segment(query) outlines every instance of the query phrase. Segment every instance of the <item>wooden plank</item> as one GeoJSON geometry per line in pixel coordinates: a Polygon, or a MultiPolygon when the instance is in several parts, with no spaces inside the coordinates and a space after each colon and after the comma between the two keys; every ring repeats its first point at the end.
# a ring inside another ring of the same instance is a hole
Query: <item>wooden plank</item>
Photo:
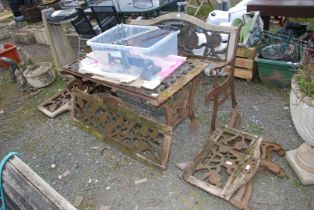
{"type": "Polygon", "coordinates": [[[11,210],[20,210],[22,209],[18,207],[12,199],[11,201],[11,199],[6,193],[5,196],[5,201],[6,209],[11,210]]]}
{"type": "MultiPolygon", "coordinates": [[[[36,209],[47,209],[70,210],[75,210],[77,209],[58,193],[48,184],[39,176],[33,171],[23,162],[17,157],[15,157],[9,160],[3,173],[3,178],[5,189],[10,190],[10,185],[18,193],[21,195],[20,198],[24,198],[24,202],[27,199],[28,205],[41,207],[36,209]],[[50,208],[43,208],[45,207],[52,207],[50,208]]],[[[11,189],[11,193],[15,193],[11,189]]],[[[15,195],[11,194],[13,196],[15,195]]]]}
{"type": "Polygon", "coordinates": [[[201,189],[209,193],[218,197],[219,197],[220,193],[221,195],[222,190],[217,187],[213,185],[210,185],[192,176],[188,176],[190,177],[185,178],[186,181],[191,184],[196,186],[201,189]]]}
{"type": "Polygon", "coordinates": [[[256,62],[252,59],[243,58],[239,57],[236,57],[235,64],[236,67],[251,69],[255,68],[254,67],[254,62],[256,62]]]}
{"type": "Polygon", "coordinates": [[[251,59],[255,58],[256,54],[256,48],[252,47],[250,48],[238,47],[236,52],[236,56],[238,57],[249,58],[251,59]]]}
{"type": "Polygon", "coordinates": [[[248,80],[246,81],[251,81],[253,78],[255,72],[254,69],[249,69],[235,68],[234,76],[240,78],[248,80]]]}
{"type": "Polygon", "coordinates": [[[4,184],[4,190],[14,202],[18,206],[22,209],[46,209],[57,210],[56,206],[52,203],[37,189],[26,179],[25,179],[23,175],[19,173],[15,167],[14,167],[10,161],[6,164],[6,168],[3,173],[4,184]]]}

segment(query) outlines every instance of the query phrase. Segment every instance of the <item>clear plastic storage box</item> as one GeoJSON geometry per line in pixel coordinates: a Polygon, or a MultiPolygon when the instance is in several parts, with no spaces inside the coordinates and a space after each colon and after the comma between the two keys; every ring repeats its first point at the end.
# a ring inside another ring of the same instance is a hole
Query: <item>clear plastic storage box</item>
{"type": "MultiPolygon", "coordinates": [[[[127,70],[134,69],[140,74],[143,70],[147,75],[141,76],[145,79],[151,79],[151,76],[157,71],[158,67],[157,65],[161,58],[165,58],[171,55],[177,55],[178,49],[177,36],[179,32],[174,32],[169,30],[161,29],[156,26],[144,26],[120,24],[98,35],[87,41],[87,45],[91,47],[93,52],[97,53],[99,58],[98,60],[106,64],[110,65],[112,70],[118,68],[123,69],[128,74],[127,70]]],[[[131,74],[138,74],[134,72],[128,72],[131,74]]]]}
{"type": "Polygon", "coordinates": [[[87,45],[91,47],[93,51],[128,51],[131,53],[133,52],[151,56],[167,57],[169,55],[177,55],[178,51],[177,42],[177,36],[178,32],[173,32],[160,29],[156,26],[142,26],[134,25],[120,24],[98,35],[87,41],[87,45]]]}

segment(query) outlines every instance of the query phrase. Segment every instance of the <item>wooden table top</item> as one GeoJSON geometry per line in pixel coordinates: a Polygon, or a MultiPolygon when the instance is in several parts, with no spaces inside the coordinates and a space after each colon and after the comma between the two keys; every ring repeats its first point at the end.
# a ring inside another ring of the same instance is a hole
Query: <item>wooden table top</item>
{"type": "Polygon", "coordinates": [[[259,11],[261,12],[261,16],[277,16],[298,17],[314,17],[314,0],[253,0],[247,4],[247,11],[259,11]]]}
{"type": "Polygon", "coordinates": [[[64,74],[71,75],[75,77],[84,81],[88,81],[108,87],[113,91],[121,92],[141,98],[142,98],[150,102],[151,105],[158,107],[165,102],[186,85],[199,75],[200,75],[208,63],[202,62],[198,60],[189,60],[180,67],[160,84],[157,88],[153,90],[149,90],[144,88],[139,88],[133,87],[123,84],[118,84],[103,80],[100,80],[92,77],[92,75],[87,74],[83,74],[78,71],[79,66],[77,62],[64,66],[60,73],[64,74]]]}

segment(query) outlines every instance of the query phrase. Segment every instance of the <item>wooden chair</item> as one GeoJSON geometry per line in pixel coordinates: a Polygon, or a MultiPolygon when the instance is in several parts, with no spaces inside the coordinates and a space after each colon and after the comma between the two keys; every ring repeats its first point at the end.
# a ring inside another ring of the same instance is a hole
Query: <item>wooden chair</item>
{"type": "Polygon", "coordinates": [[[207,69],[208,73],[214,75],[219,75],[223,68],[227,68],[229,72],[228,76],[223,82],[219,82],[218,77],[216,76],[213,87],[205,97],[205,101],[208,105],[211,100],[213,100],[213,115],[212,113],[210,132],[214,131],[216,127],[216,119],[219,106],[230,96],[232,103],[232,115],[229,124],[230,127],[234,127],[240,121],[240,116],[237,110],[237,103],[235,95],[234,82],[234,68],[236,52],[239,36],[239,27],[230,27],[210,25],[192,16],[179,13],[171,13],[158,17],[154,19],[138,21],[133,21],[132,24],[147,25],[158,25],[161,27],[173,30],[180,30],[178,41],[179,54],[186,57],[208,63],[207,69]],[[219,96],[223,94],[224,96],[220,101],[219,96]],[[204,37],[202,41],[200,34],[204,37]]]}

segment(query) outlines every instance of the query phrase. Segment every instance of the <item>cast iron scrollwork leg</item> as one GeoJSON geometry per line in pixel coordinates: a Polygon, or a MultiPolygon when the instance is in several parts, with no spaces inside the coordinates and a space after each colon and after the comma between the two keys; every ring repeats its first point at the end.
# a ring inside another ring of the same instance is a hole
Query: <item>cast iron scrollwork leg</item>
{"type": "Polygon", "coordinates": [[[198,83],[199,78],[195,78],[193,81],[188,84],[178,92],[170,99],[161,106],[163,109],[165,113],[166,119],[166,125],[170,126],[174,128],[182,121],[187,118],[190,118],[191,122],[191,129],[194,129],[196,126],[196,118],[193,109],[193,99],[195,94],[196,86],[198,83]]]}

